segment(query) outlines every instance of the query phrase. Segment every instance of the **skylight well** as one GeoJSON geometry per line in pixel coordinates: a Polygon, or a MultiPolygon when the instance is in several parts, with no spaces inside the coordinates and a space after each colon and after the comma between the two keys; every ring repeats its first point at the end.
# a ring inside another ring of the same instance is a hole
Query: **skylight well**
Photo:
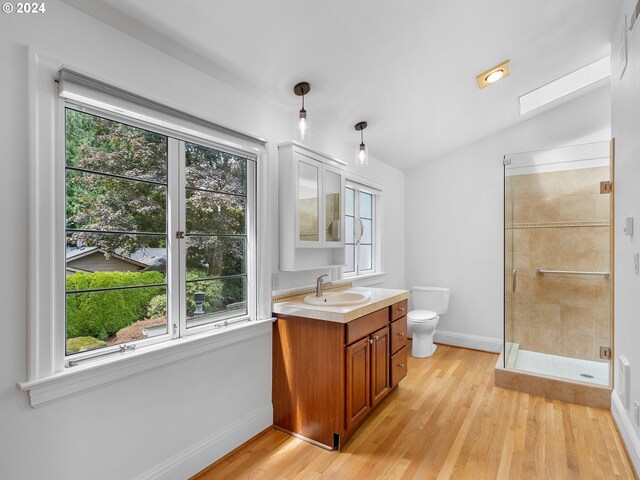
{"type": "Polygon", "coordinates": [[[607,56],[530,92],[519,97],[519,105],[520,115],[526,114],[534,110],[595,83],[610,76],[611,74],[610,57],[607,56]]]}

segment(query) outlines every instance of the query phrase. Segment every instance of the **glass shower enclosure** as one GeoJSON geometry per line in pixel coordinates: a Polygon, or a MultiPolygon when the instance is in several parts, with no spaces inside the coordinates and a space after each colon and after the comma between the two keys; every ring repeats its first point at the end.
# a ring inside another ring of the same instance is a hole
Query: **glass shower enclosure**
{"type": "Polygon", "coordinates": [[[504,287],[504,368],[573,381],[609,386],[611,379],[612,324],[611,319],[612,254],[612,210],[610,145],[609,141],[504,155],[504,287]]]}

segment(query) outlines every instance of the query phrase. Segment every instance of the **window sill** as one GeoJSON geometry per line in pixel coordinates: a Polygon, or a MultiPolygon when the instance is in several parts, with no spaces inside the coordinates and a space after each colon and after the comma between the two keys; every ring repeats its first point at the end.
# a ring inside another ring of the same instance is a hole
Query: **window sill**
{"type": "Polygon", "coordinates": [[[35,408],[136,375],[232,344],[270,333],[273,318],[235,324],[222,329],[156,344],[143,349],[65,369],[49,377],[18,384],[20,390],[29,392],[31,406],[35,408]]]}
{"type": "Polygon", "coordinates": [[[386,275],[385,272],[376,272],[372,273],[358,275],[345,275],[344,280],[350,281],[354,284],[366,286],[370,286],[381,283],[386,275]]]}

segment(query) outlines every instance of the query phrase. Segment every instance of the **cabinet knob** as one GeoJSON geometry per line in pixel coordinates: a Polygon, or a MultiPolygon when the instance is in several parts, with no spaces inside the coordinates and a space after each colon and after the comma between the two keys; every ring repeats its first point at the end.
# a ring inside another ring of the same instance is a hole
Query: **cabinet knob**
{"type": "Polygon", "coordinates": [[[379,336],[376,335],[374,338],[377,342],[379,340],[379,336]]]}
{"type": "Polygon", "coordinates": [[[403,312],[406,310],[404,309],[406,308],[402,307],[399,309],[403,312]]]}
{"type": "Polygon", "coordinates": [[[404,368],[404,364],[403,363],[399,363],[401,364],[398,364],[399,369],[400,368],[404,368]]]}
{"type": "Polygon", "coordinates": [[[373,343],[373,339],[370,338],[369,341],[370,345],[371,344],[373,343]]]}
{"type": "Polygon", "coordinates": [[[403,337],[404,336],[404,332],[400,332],[397,334],[401,337],[403,337]]]}

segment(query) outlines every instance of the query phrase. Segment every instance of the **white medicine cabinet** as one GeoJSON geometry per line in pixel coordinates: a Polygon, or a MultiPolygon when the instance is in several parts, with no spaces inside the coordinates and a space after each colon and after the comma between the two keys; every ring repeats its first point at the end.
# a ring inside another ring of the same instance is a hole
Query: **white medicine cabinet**
{"type": "Polygon", "coordinates": [[[291,142],[278,145],[279,177],[280,266],[283,271],[309,270],[344,265],[344,195],[345,179],[344,162],[307,148],[295,142],[291,142]]]}

